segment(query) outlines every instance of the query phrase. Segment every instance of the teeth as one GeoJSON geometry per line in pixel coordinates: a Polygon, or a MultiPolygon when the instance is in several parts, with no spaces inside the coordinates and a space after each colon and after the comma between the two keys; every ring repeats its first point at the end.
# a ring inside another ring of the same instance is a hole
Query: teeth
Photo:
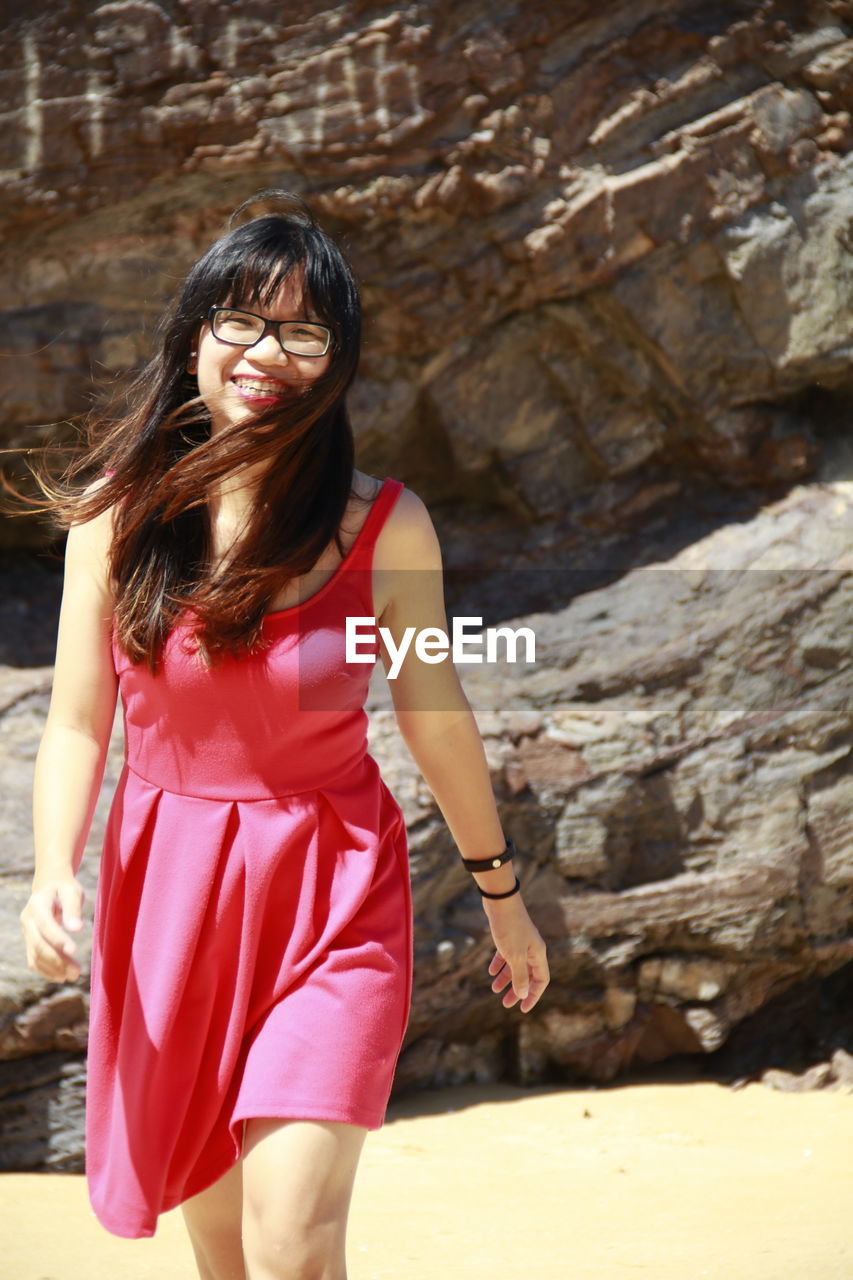
{"type": "Polygon", "coordinates": [[[235,379],[237,385],[246,389],[262,392],[278,392],[282,390],[283,385],[279,382],[265,382],[253,380],[241,379],[235,379]]]}

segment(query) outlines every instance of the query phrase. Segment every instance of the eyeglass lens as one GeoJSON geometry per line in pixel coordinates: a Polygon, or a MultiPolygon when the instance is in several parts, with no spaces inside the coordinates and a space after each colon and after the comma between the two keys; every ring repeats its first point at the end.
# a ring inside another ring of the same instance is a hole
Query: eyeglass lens
{"type": "MultiPolygon", "coordinates": [[[[325,326],[299,321],[287,321],[271,326],[277,329],[280,342],[286,352],[306,356],[321,356],[327,352],[330,340],[329,330],[325,326]]],[[[214,336],[226,342],[248,346],[259,340],[268,324],[262,317],[236,310],[222,309],[212,312],[212,327],[214,336]]]]}

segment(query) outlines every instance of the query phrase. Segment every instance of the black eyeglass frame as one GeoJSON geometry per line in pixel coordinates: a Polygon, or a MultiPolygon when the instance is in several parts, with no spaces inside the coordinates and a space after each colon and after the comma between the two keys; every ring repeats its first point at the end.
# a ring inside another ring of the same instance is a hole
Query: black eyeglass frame
{"type": "Polygon", "coordinates": [[[283,352],[307,359],[321,358],[327,354],[333,342],[333,332],[327,325],[312,321],[273,321],[251,312],[228,306],[215,305],[210,308],[205,319],[210,323],[213,336],[219,341],[248,349],[264,339],[269,332],[274,333],[283,352]],[[264,327],[259,336],[247,344],[222,337],[215,332],[215,315],[223,310],[262,321],[264,327]],[[291,350],[286,346],[282,336],[282,327],[290,325],[307,325],[326,331],[326,346],[322,352],[311,354],[291,350]]]}

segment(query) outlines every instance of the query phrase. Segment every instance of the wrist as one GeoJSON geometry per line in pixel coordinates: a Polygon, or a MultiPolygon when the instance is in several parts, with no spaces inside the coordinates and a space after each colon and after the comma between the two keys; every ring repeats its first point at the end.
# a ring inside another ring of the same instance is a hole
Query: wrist
{"type": "Polygon", "coordinates": [[[66,882],[70,883],[75,881],[75,873],[73,867],[67,864],[47,864],[36,869],[33,875],[31,891],[35,892],[50,884],[66,882]]]}
{"type": "Polygon", "coordinates": [[[504,848],[500,850],[485,856],[462,858],[463,866],[474,875],[499,869],[507,863],[514,857],[516,852],[514,844],[511,838],[505,838],[504,848]]]}
{"type": "Polygon", "coordinates": [[[474,882],[481,894],[500,894],[507,893],[513,890],[517,879],[516,871],[512,862],[508,862],[496,870],[482,873],[478,873],[473,876],[474,882]]]}
{"type": "Polygon", "coordinates": [[[512,838],[506,838],[503,849],[482,857],[470,858],[463,857],[463,866],[473,875],[477,889],[483,898],[489,900],[499,900],[511,897],[518,893],[520,885],[512,860],[516,852],[512,838]]]}
{"type": "Polygon", "coordinates": [[[517,875],[515,875],[513,884],[509,889],[502,891],[487,891],[478,886],[481,898],[486,901],[501,901],[515,897],[520,893],[520,881],[517,875]]]}

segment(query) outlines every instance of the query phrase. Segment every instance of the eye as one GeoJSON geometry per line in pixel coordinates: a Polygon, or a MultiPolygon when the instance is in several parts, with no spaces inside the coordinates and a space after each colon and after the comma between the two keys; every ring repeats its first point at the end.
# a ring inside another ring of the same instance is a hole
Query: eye
{"type": "Polygon", "coordinates": [[[239,311],[224,310],[218,313],[219,322],[227,325],[232,328],[240,328],[250,331],[257,325],[257,320],[252,316],[240,313],[239,311]]]}

